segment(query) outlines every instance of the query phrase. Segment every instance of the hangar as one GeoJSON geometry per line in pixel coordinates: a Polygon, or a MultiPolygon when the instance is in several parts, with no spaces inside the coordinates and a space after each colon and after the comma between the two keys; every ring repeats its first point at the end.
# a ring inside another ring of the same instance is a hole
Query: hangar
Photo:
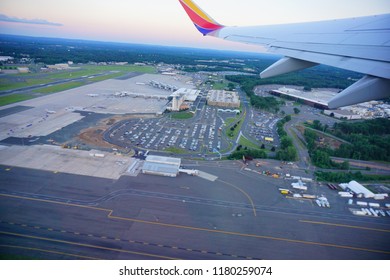
{"type": "Polygon", "coordinates": [[[146,157],[142,170],[142,173],[145,174],[157,175],[161,176],[172,177],[176,177],[179,173],[179,169],[181,164],[181,160],[180,158],[176,158],[159,156],[150,155],[146,157]]]}

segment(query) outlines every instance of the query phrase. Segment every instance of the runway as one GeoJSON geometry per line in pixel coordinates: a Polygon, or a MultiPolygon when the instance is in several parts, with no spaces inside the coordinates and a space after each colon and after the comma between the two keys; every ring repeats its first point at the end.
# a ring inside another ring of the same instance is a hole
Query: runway
{"type": "MultiPolygon", "coordinates": [[[[0,211],[0,251],[2,255],[21,256],[37,259],[264,259],[390,259],[390,246],[388,242],[390,228],[388,219],[380,219],[356,217],[345,212],[326,212],[308,203],[297,203],[277,198],[273,200],[267,199],[276,190],[264,182],[241,175],[241,185],[232,180],[225,179],[238,188],[242,188],[253,200],[256,216],[247,197],[238,190],[220,181],[211,182],[191,176],[180,176],[175,179],[141,175],[134,177],[123,176],[118,180],[113,180],[0,166],[0,211]]],[[[218,177],[222,177],[225,167],[221,167],[218,177]]],[[[214,173],[219,171],[215,166],[214,173]]]]}

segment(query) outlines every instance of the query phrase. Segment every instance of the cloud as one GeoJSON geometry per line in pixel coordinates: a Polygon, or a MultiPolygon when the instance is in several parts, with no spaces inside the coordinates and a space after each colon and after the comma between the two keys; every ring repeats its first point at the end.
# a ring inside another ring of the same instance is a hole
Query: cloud
{"type": "Polygon", "coordinates": [[[7,22],[12,22],[30,24],[48,25],[53,26],[63,26],[63,24],[50,22],[46,20],[42,19],[22,19],[14,17],[10,17],[6,15],[2,14],[0,14],[0,21],[7,22]]]}

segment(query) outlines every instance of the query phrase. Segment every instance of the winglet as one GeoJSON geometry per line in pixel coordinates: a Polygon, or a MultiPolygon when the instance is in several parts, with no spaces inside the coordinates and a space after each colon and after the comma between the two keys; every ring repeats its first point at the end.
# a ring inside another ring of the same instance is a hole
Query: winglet
{"type": "Polygon", "coordinates": [[[224,26],[218,23],[208,15],[198,6],[191,0],[179,0],[179,1],[197,29],[205,36],[212,32],[216,31],[224,27],[224,26]]]}

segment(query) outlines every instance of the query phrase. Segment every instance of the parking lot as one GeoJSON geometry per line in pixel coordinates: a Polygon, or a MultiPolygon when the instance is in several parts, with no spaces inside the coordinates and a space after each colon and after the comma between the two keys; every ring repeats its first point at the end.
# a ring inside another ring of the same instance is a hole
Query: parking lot
{"type": "Polygon", "coordinates": [[[127,120],[118,124],[114,127],[110,129],[107,135],[110,142],[123,147],[150,150],[171,152],[179,154],[192,154],[198,156],[204,156],[228,149],[229,145],[228,141],[223,138],[222,131],[226,119],[236,117],[236,113],[226,112],[221,112],[215,107],[205,106],[205,100],[200,100],[197,106],[195,115],[190,119],[185,120],[172,118],[170,113],[161,118],[145,119],[140,118],[127,120]]]}
{"type": "Polygon", "coordinates": [[[264,143],[273,145],[277,147],[279,143],[277,132],[277,128],[276,124],[281,118],[276,115],[263,111],[261,112],[257,111],[253,111],[251,121],[248,126],[246,132],[251,138],[264,143]]]}

